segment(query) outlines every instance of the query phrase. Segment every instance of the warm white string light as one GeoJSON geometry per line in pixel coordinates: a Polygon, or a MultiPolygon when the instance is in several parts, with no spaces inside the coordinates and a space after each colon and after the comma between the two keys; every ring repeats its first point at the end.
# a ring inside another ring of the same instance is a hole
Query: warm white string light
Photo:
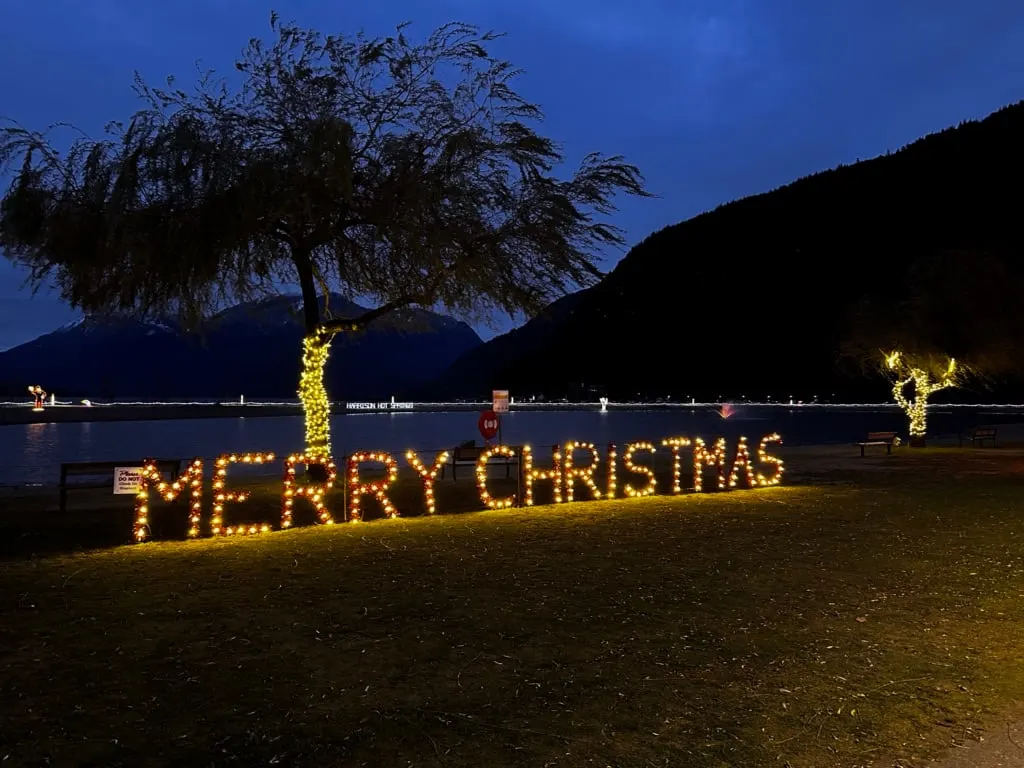
{"type": "Polygon", "coordinates": [[[151,459],[144,461],[140,477],[139,489],[136,495],[135,510],[134,537],[139,543],[149,537],[149,508],[150,504],[149,489],[153,486],[165,502],[173,502],[187,486],[190,490],[189,521],[188,536],[197,537],[200,533],[203,463],[201,459],[196,458],[186,467],[185,472],[173,481],[164,481],[158,469],[157,461],[151,459]]]}
{"type": "Polygon", "coordinates": [[[773,455],[768,454],[766,449],[769,444],[782,444],[782,439],[779,434],[774,433],[765,436],[761,439],[758,450],[758,463],[772,465],[775,467],[775,472],[772,476],[768,477],[760,473],[757,474],[757,484],[760,486],[772,486],[780,484],[784,473],[784,464],[782,459],[773,455]]]}
{"type": "Polygon", "coordinates": [[[394,518],[399,516],[399,512],[386,494],[386,490],[397,480],[398,474],[397,462],[390,454],[383,452],[357,452],[348,459],[348,479],[349,517],[351,522],[358,522],[362,519],[361,500],[364,495],[371,495],[380,503],[387,517],[394,518]],[[361,480],[359,474],[359,464],[371,462],[384,464],[386,475],[384,479],[367,482],[361,480]]]}
{"type": "Polygon", "coordinates": [[[525,489],[525,506],[532,506],[534,502],[534,485],[537,481],[548,480],[552,482],[554,503],[562,503],[561,489],[563,482],[561,454],[557,445],[552,448],[552,468],[535,468],[533,461],[533,452],[529,445],[523,447],[522,452],[521,470],[523,482],[525,489]]]}
{"type": "Polygon", "coordinates": [[[928,399],[935,392],[958,385],[961,372],[955,359],[950,358],[946,369],[940,374],[934,377],[923,367],[912,362],[901,351],[894,351],[885,356],[885,364],[895,377],[892,390],[897,404],[909,417],[909,432],[912,438],[923,440],[926,434],[928,399]],[[913,383],[913,397],[907,397],[907,387],[913,383]]]}
{"type": "Polygon", "coordinates": [[[213,483],[213,511],[211,519],[211,530],[214,535],[254,534],[271,531],[271,527],[268,523],[231,525],[225,527],[223,522],[224,506],[227,502],[240,503],[246,501],[250,495],[248,491],[226,491],[226,478],[228,466],[233,463],[256,465],[274,461],[275,457],[273,453],[246,453],[242,454],[224,454],[216,459],[213,483]]]}
{"type": "Polygon", "coordinates": [[[626,470],[635,474],[644,475],[648,478],[646,486],[638,489],[631,484],[624,485],[623,490],[626,496],[631,498],[648,496],[655,493],[657,482],[653,469],[643,465],[639,465],[634,462],[634,454],[638,451],[644,451],[653,454],[657,450],[651,442],[642,441],[628,444],[623,459],[623,463],[626,470]]]}
{"type": "Polygon", "coordinates": [[[293,524],[293,506],[296,497],[307,497],[314,508],[319,523],[329,525],[334,523],[333,517],[324,502],[324,496],[334,485],[337,475],[336,465],[330,457],[314,457],[301,454],[293,454],[286,460],[283,484],[282,503],[282,528],[290,528],[293,524]],[[325,470],[326,478],[322,483],[297,484],[296,479],[296,467],[302,463],[308,468],[312,466],[320,466],[325,470]]]}
{"type": "Polygon", "coordinates": [[[480,454],[476,466],[476,481],[481,502],[487,509],[500,509],[509,508],[515,505],[516,499],[515,495],[500,499],[492,497],[488,490],[487,483],[488,463],[493,456],[502,456],[508,461],[515,457],[515,450],[509,446],[499,445],[487,449],[480,454]]]}
{"type": "Polygon", "coordinates": [[[679,494],[681,491],[681,449],[690,446],[691,442],[687,437],[675,437],[662,440],[662,445],[670,447],[672,454],[672,490],[673,494],[679,494]]]}
{"type": "Polygon", "coordinates": [[[409,449],[406,453],[406,459],[409,464],[420,477],[424,493],[424,502],[427,514],[432,515],[436,510],[436,504],[434,487],[437,476],[444,465],[449,461],[450,451],[441,451],[436,454],[433,462],[429,469],[423,464],[415,451],[409,449]]]}
{"type": "Polygon", "coordinates": [[[614,499],[617,495],[617,446],[613,443],[609,443],[607,450],[607,476],[606,499],[614,499]]]}
{"type": "MultiPolygon", "coordinates": [[[[713,410],[718,411],[724,406],[758,409],[781,409],[874,410],[887,411],[897,409],[898,405],[892,402],[867,402],[851,403],[793,400],[786,398],[780,400],[731,402],[689,401],[670,402],[660,401],[627,401],[604,404],[606,410],[713,410]]],[[[262,407],[302,409],[302,402],[295,400],[264,400],[227,401],[214,399],[170,401],[100,401],[89,399],[86,407],[82,401],[60,400],[47,404],[47,407],[69,408],[156,407],[219,406],[234,406],[250,410],[262,407]]],[[[337,403],[338,407],[361,412],[414,411],[477,411],[491,407],[492,402],[449,402],[439,401],[407,402],[398,404],[382,401],[378,403],[337,403]]],[[[515,403],[514,410],[547,411],[601,411],[603,403],[599,402],[537,402],[515,403]]],[[[995,409],[1013,411],[1024,410],[1024,403],[943,403],[943,409],[995,409]]],[[[33,404],[22,401],[0,401],[0,407],[24,408],[33,404]]]]}
{"type": "MultiPolygon", "coordinates": [[[[783,442],[777,432],[761,437],[755,463],[746,437],[739,437],[733,461],[727,472],[727,445],[724,438],[717,438],[710,449],[701,438],[671,437],[660,442],[672,450],[672,494],[682,493],[682,448],[693,445],[694,491],[702,492],[705,468],[717,468],[717,489],[737,488],[743,479],[749,488],[780,485],[785,470],[782,459],[768,452],[768,446],[783,442]],[[758,465],[775,469],[767,474],[755,470],[758,465]]],[[[534,483],[551,480],[554,503],[575,500],[575,484],[582,481],[593,499],[616,498],[618,491],[616,444],[607,444],[606,487],[602,494],[596,479],[601,457],[596,446],[590,442],[570,441],[563,446],[553,445],[551,467],[535,467],[531,447],[524,446],[520,455],[524,505],[534,506],[534,483]],[[577,451],[590,451],[591,461],[582,467],[576,464],[577,451]]],[[[319,523],[331,525],[334,521],[324,499],[338,477],[333,460],[293,453],[285,462],[282,496],[282,529],[293,526],[293,507],[296,497],[307,497],[315,509],[319,523]],[[300,464],[323,467],[325,482],[301,484],[296,482],[296,467],[300,464]]],[[[150,490],[156,489],[164,501],[172,502],[187,488],[191,493],[188,536],[200,536],[203,461],[197,458],[173,481],[163,481],[155,460],[144,461],[135,507],[134,537],[138,542],[149,538],[150,490]]],[[[387,517],[399,517],[399,512],[385,491],[398,480],[398,464],[390,454],[383,452],[355,452],[347,462],[346,489],[350,497],[351,521],[362,520],[362,497],[370,495],[380,502],[387,517]],[[359,474],[359,465],[370,461],[385,465],[385,478],[365,483],[359,474]]],[[[226,473],[230,463],[261,464],[275,460],[273,453],[237,453],[218,456],[214,473],[211,530],[214,535],[246,534],[270,531],[273,527],[268,523],[224,525],[224,504],[248,500],[249,491],[226,491],[226,473]]],[[[648,478],[643,488],[627,484],[621,488],[627,497],[643,497],[656,493],[657,479],[653,467],[635,462],[637,452],[656,453],[654,443],[642,441],[627,445],[622,460],[626,471],[648,478]]],[[[435,481],[450,456],[448,451],[438,452],[429,468],[411,449],[404,456],[422,484],[426,514],[436,513],[435,481]]],[[[494,498],[488,490],[487,465],[495,455],[514,460],[517,451],[504,445],[483,450],[476,466],[477,485],[482,504],[490,510],[515,506],[518,497],[494,498]]]]}
{"type": "Polygon", "coordinates": [[[724,438],[717,438],[713,444],[713,448],[709,450],[704,440],[696,437],[693,442],[693,460],[694,488],[695,492],[701,492],[703,488],[703,478],[705,467],[717,467],[717,489],[722,490],[726,489],[728,480],[726,472],[726,442],[724,438]]]}
{"type": "Polygon", "coordinates": [[[736,488],[739,481],[739,470],[743,470],[748,488],[755,488],[758,484],[752,459],[750,455],[746,437],[740,437],[738,441],[737,448],[730,473],[728,484],[729,488],[736,488]]]}
{"type": "Polygon", "coordinates": [[[601,499],[601,493],[597,486],[594,475],[599,465],[600,459],[598,450],[594,443],[575,441],[565,443],[563,455],[563,470],[566,502],[574,502],[574,487],[577,480],[589,489],[593,499],[601,499]],[[587,466],[580,467],[575,464],[575,452],[581,450],[589,451],[592,459],[587,466]]]}

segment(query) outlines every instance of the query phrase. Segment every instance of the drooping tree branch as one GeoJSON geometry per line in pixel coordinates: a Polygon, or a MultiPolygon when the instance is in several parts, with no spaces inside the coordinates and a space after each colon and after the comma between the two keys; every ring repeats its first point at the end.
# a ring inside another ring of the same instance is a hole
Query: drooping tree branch
{"type": "MultiPolygon", "coordinates": [[[[193,88],[182,88],[171,78],[159,88],[136,77],[135,90],[143,105],[125,123],[112,123],[103,138],[76,137],[65,152],[58,151],[48,136],[13,126],[0,129],[0,166],[12,169],[14,178],[0,205],[0,251],[27,269],[36,286],[53,279],[65,300],[84,311],[148,316],[173,313],[189,327],[228,304],[263,296],[278,285],[298,282],[302,293],[304,326],[309,344],[304,401],[328,419],[322,376],[331,333],[360,327],[406,306],[439,307],[464,318],[497,312],[533,314],[566,292],[596,282],[604,249],[624,246],[624,233],[608,221],[619,193],[648,197],[640,171],[620,157],[589,154],[569,179],[555,174],[564,159],[557,143],[536,131],[542,112],[513,88],[520,71],[489,51],[497,35],[463,23],[446,24],[415,42],[404,24],[388,37],[326,35],[272,18],[270,40],[252,39],[236,63],[240,85],[202,71],[193,88]],[[371,301],[376,308],[357,318],[330,318],[331,291],[371,301]]],[[[326,421],[315,428],[320,453],[326,448],[326,421]]]]}
{"type": "Polygon", "coordinates": [[[410,297],[399,297],[399,298],[373,309],[367,311],[354,318],[336,318],[321,323],[320,327],[322,331],[330,334],[346,331],[355,332],[365,330],[372,322],[393,312],[416,302],[410,297]]]}

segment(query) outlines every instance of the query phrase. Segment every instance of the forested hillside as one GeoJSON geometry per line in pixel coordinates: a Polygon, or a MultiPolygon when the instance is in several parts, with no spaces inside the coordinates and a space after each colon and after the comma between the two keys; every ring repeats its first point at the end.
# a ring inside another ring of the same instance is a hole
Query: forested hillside
{"type": "Polygon", "coordinates": [[[850,308],[864,296],[897,289],[910,264],[932,254],[950,251],[986,252],[1017,269],[1024,247],[1024,101],[988,116],[926,137],[892,154],[817,174],[764,194],[741,199],[653,234],[633,248],[612,273],[546,326],[535,343],[512,354],[501,337],[472,351],[475,364],[441,380],[441,389],[477,394],[497,385],[522,393],[545,391],[550,397],[594,386],[615,397],[657,396],[732,397],[887,396],[883,382],[858,375],[838,364],[838,352],[850,308]]]}

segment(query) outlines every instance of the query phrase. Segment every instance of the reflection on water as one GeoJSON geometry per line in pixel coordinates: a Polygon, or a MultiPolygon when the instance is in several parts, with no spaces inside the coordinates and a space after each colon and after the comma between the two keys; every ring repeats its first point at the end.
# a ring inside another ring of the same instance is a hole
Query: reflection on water
{"type": "MultiPolygon", "coordinates": [[[[0,427],[0,484],[38,482],[50,484],[58,482],[60,462],[115,461],[131,464],[146,458],[210,458],[229,452],[274,452],[280,456],[302,448],[303,426],[300,417],[241,417],[225,419],[8,425],[0,427]]],[[[787,444],[840,443],[861,440],[868,431],[894,430],[905,433],[905,419],[898,411],[808,410],[757,409],[745,406],[726,420],[715,410],[602,411],[519,411],[505,415],[502,426],[503,441],[511,446],[528,443],[538,447],[574,439],[603,445],[676,436],[725,437],[731,441],[742,434],[753,440],[773,431],[780,432],[787,444]]],[[[379,450],[399,454],[410,448],[429,453],[480,437],[477,431],[478,414],[471,412],[445,412],[437,413],[357,413],[334,416],[331,427],[336,457],[358,450],[379,450]]],[[[936,434],[951,433],[979,423],[1002,423],[1021,420],[1020,414],[995,414],[989,409],[933,412],[928,423],[936,434]]]]}
{"type": "MultiPolygon", "coordinates": [[[[52,457],[58,453],[58,425],[51,423],[36,423],[23,426],[20,454],[20,461],[28,471],[26,476],[5,479],[6,472],[0,473],[0,483],[43,482],[39,475],[52,465],[52,457]]],[[[5,451],[0,454],[0,459],[4,464],[19,463],[18,455],[10,456],[5,451]]]]}

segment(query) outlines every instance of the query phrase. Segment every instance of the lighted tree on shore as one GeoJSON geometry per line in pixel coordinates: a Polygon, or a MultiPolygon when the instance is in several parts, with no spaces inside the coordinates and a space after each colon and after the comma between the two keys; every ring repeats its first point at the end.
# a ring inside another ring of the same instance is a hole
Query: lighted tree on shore
{"type": "Polygon", "coordinates": [[[884,369],[892,378],[892,389],[894,400],[907,415],[911,445],[923,445],[927,431],[927,411],[929,398],[936,392],[957,386],[970,371],[950,356],[912,355],[900,350],[894,350],[884,356],[884,369]]]}
{"type": "Polygon", "coordinates": [[[945,252],[918,259],[901,282],[887,283],[883,289],[864,300],[856,307],[843,350],[844,355],[886,375],[891,381],[893,398],[907,415],[911,446],[924,446],[927,429],[927,414],[930,397],[937,392],[1021,369],[1021,353],[1024,349],[1024,316],[1020,299],[1024,283],[1006,261],[992,253],[945,252]]]}
{"type": "Polygon", "coordinates": [[[588,155],[570,179],[559,179],[554,170],[564,160],[559,146],[532,128],[543,114],[511,87],[519,71],[487,50],[497,36],[458,22],[439,27],[423,43],[410,42],[403,27],[387,38],[326,36],[271,17],[272,43],[252,39],[236,64],[242,83],[236,87],[207,73],[192,90],[150,87],[137,78],[136,90],[146,104],[124,124],[112,124],[103,140],[78,138],[62,153],[47,135],[13,125],[0,132],[0,163],[16,171],[0,207],[0,250],[28,269],[35,285],[54,279],[65,300],[84,311],[151,316],[174,313],[191,327],[223,305],[276,292],[283,282],[300,285],[305,332],[299,393],[305,410],[307,456],[324,457],[330,454],[329,405],[323,371],[334,334],[361,330],[374,320],[407,306],[440,307],[470,319],[496,312],[532,314],[566,291],[595,281],[601,249],[624,244],[623,232],[601,219],[613,211],[617,193],[647,196],[639,170],[618,156],[588,155]],[[376,308],[358,317],[333,317],[327,301],[331,290],[373,302],[376,308]]]}

